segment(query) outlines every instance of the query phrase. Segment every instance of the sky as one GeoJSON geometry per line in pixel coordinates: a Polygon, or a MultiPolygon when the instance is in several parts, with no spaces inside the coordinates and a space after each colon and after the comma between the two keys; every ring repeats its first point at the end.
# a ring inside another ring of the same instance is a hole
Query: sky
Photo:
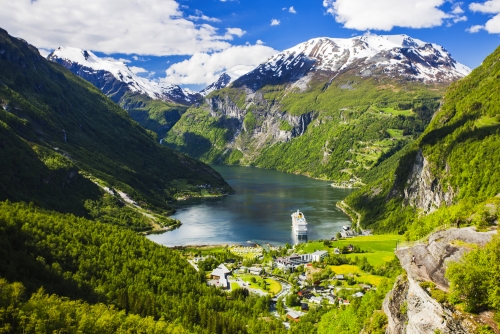
{"type": "Polygon", "coordinates": [[[274,54],[316,37],[349,38],[367,33],[378,34],[406,34],[414,38],[444,46],[456,60],[472,68],[479,66],[484,58],[500,45],[500,0],[455,1],[451,0],[218,0],[0,0],[0,26],[14,36],[22,38],[37,47],[43,56],[60,46],[70,46],[93,51],[96,55],[123,61],[140,76],[175,84],[198,91],[216,80],[222,73],[227,72],[233,79],[251,70],[274,54]]]}

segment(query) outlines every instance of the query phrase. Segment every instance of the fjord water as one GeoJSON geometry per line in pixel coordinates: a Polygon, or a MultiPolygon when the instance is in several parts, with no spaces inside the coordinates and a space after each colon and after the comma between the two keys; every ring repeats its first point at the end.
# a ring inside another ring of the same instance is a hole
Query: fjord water
{"type": "Polygon", "coordinates": [[[192,199],[178,203],[176,213],[173,217],[183,222],[180,228],[161,234],[148,236],[152,241],[169,246],[221,244],[244,244],[250,241],[261,244],[282,245],[293,242],[291,214],[298,209],[303,212],[308,222],[308,240],[329,239],[337,233],[343,225],[350,225],[350,219],[334,205],[353,191],[349,189],[337,189],[330,186],[330,182],[317,180],[303,176],[250,167],[214,165],[213,168],[219,172],[235,191],[234,195],[218,198],[192,199]]]}

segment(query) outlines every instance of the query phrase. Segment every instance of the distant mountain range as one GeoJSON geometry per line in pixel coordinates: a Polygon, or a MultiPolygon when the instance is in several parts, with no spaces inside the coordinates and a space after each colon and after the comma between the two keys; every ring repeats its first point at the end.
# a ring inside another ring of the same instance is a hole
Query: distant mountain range
{"type": "Polygon", "coordinates": [[[211,92],[196,109],[189,109],[167,134],[164,143],[191,156],[207,162],[252,165],[322,178],[338,180],[352,185],[360,182],[366,172],[392,155],[423,132],[438,107],[445,90],[449,84],[467,75],[471,70],[457,61],[441,46],[414,39],[406,35],[366,35],[347,39],[333,38],[315,38],[275,55],[224,88],[211,92]]]}
{"type": "Polygon", "coordinates": [[[190,105],[200,98],[199,93],[183,89],[176,85],[153,81],[137,76],[124,62],[114,60],[104,59],[97,56],[90,51],[80,49],[72,47],[60,47],[46,57],[52,61],[61,64],[79,76],[92,83],[114,101],[118,103],[126,92],[136,93],[145,95],[154,100],[161,100],[167,102],[172,102],[186,105],[190,105]]]}
{"type": "Polygon", "coordinates": [[[464,65],[459,63],[440,45],[424,42],[406,35],[376,35],[372,34],[345,39],[337,38],[315,38],[279,53],[260,65],[254,70],[238,79],[238,84],[243,84],[255,88],[270,83],[286,83],[306,76],[306,81],[311,78],[313,74],[319,72],[337,74],[354,69],[360,77],[380,76],[425,82],[449,82],[459,79],[472,71],[464,65]]]}

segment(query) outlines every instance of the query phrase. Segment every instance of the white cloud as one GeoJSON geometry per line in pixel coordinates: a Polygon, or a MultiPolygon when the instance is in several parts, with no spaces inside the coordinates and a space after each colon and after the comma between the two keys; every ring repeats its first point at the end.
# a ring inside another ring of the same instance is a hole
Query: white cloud
{"type": "Polygon", "coordinates": [[[474,25],[470,27],[471,28],[466,29],[466,31],[471,33],[475,33],[479,32],[479,31],[484,29],[484,26],[482,25],[474,25]]]}
{"type": "Polygon", "coordinates": [[[222,51],[210,54],[206,53],[196,53],[191,58],[178,63],[173,64],[166,72],[166,78],[161,80],[172,84],[187,85],[198,85],[203,84],[207,85],[217,80],[220,75],[225,72],[229,74],[233,80],[252,70],[258,65],[270,57],[279,52],[269,47],[260,45],[248,45],[244,46],[234,46],[222,51]]]}
{"type": "Polygon", "coordinates": [[[239,28],[226,28],[226,35],[225,39],[232,39],[233,34],[235,36],[241,37],[247,32],[239,28]]]}
{"type": "Polygon", "coordinates": [[[40,48],[38,50],[41,56],[45,58],[54,50],[52,50],[40,48]]]}
{"type": "Polygon", "coordinates": [[[0,20],[2,27],[11,34],[25,39],[40,48],[54,49],[62,45],[72,46],[107,53],[119,53],[145,55],[182,55],[223,50],[231,46],[228,41],[239,34],[226,33],[222,34],[214,27],[207,24],[197,24],[185,17],[178,3],[173,0],[129,0],[113,1],[91,0],[82,1],[54,0],[33,1],[23,0],[2,1],[0,20]]]}
{"type": "Polygon", "coordinates": [[[483,29],[491,33],[497,34],[500,33],[500,0],[489,0],[483,3],[471,3],[469,6],[470,11],[479,12],[486,14],[497,14],[488,20],[484,26],[473,26],[466,31],[472,32],[476,32],[483,29]]]}
{"type": "Polygon", "coordinates": [[[463,22],[467,21],[467,17],[465,16],[455,16],[457,17],[453,18],[453,21],[454,23],[463,22]]]}
{"type": "Polygon", "coordinates": [[[120,62],[127,63],[131,62],[131,60],[123,58],[115,59],[117,58],[109,57],[101,57],[101,59],[113,62],[120,62]]]}
{"type": "Polygon", "coordinates": [[[292,6],[288,9],[289,13],[296,14],[297,13],[293,6],[292,6]]]}
{"type": "Polygon", "coordinates": [[[256,44],[259,45],[263,45],[266,43],[264,42],[263,41],[259,39],[259,40],[256,41],[256,44]]]}
{"type": "Polygon", "coordinates": [[[442,25],[444,19],[450,16],[438,8],[443,4],[445,0],[380,0],[376,1],[370,0],[323,0],[323,5],[330,14],[334,16],[336,21],[343,24],[345,28],[349,28],[359,30],[365,30],[372,29],[389,31],[394,27],[425,28],[442,25]]]}
{"type": "Polygon", "coordinates": [[[280,25],[281,22],[279,21],[281,20],[273,19],[272,18],[271,23],[270,25],[272,26],[276,26],[280,25]]]}
{"type": "Polygon", "coordinates": [[[130,70],[135,74],[143,73],[147,73],[149,72],[145,69],[140,67],[134,66],[129,66],[130,70]]]}
{"type": "Polygon", "coordinates": [[[464,11],[460,6],[460,4],[456,4],[453,9],[452,14],[458,14],[456,15],[464,13],[464,11]]]}
{"type": "Polygon", "coordinates": [[[199,10],[196,10],[195,13],[197,15],[192,15],[188,16],[188,19],[195,21],[201,20],[209,22],[221,22],[221,20],[217,18],[209,17],[203,14],[203,12],[199,10]]]}
{"type": "Polygon", "coordinates": [[[133,58],[132,59],[136,61],[138,61],[145,62],[150,60],[149,58],[141,57],[140,57],[136,55],[135,55],[131,57],[133,58]]]}

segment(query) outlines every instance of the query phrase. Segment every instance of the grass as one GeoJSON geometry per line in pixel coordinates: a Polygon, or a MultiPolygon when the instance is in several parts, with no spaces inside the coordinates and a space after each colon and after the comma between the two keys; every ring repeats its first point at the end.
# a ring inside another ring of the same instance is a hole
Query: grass
{"type": "Polygon", "coordinates": [[[216,253],[224,253],[227,246],[222,246],[219,245],[215,246],[211,246],[193,247],[189,247],[185,248],[185,252],[196,253],[201,252],[202,255],[206,255],[216,253]]]}
{"type": "Polygon", "coordinates": [[[241,288],[238,283],[235,282],[231,282],[230,286],[231,290],[233,290],[241,288]]]}
{"type": "Polygon", "coordinates": [[[359,246],[361,250],[365,251],[366,253],[345,254],[347,258],[352,258],[356,256],[360,257],[366,257],[369,263],[374,266],[379,266],[391,260],[395,257],[394,252],[395,247],[398,240],[401,240],[401,236],[397,235],[371,235],[339,240],[340,241],[333,241],[330,247],[324,245],[323,242],[318,241],[310,242],[301,247],[304,253],[311,253],[317,250],[326,250],[332,253],[334,248],[341,248],[350,244],[359,246]]]}
{"type": "Polygon", "coordinates": [[[416,114],[410,109],[408,110],[399,110],[389,107],[385,107],[387,108],[378,108],[383,112],[391,114],[395,116],[399,115],[406,116],[411,116],[416,114]]]}
{"type": "Polygon", "coordinates": [[[493,117],[487,116],[482,116],[481,118],[477,119],[475,123],[476,127],[480,128],[483,127],[495,126],[500,124],[500,121],[498,116],[493,117]]]}
{"type": "Polygon", "coordinates": [[[388,129],[386,130],[392,138],[402,138],[403,136],[403,130],[395,129],[388,129]]]}
{"type": "Polygon", "coordinates": [[[358,267],[354,265],[342,265],[338,266],[330,266],[333,271],[337,274],[345,274],[343,275],[353,274],[357,277],[354,278],[360,283],[364,283],[376,286],[380,284],[384,277],[370,274],[364,272],[358,267]]]}
{"type": "Polygon", "coordinates": [[[241,278],[244,282],[248,283],[251,288],[260,290],[266,292],[271,293],[269,294],[274,295],[280,292],[282,288],[280,283],[275,280],[270,278],[266,278],[265,281],[267,284],[268,290],[264,290],[261,286],[258,285],[258,283],[264,280],[263,278],[258,276],[247,274],[240,274],[234,276],[241,278]],[[251,283],[251,278],[255,278],[256,279],[256,283],[251,283]]]}

